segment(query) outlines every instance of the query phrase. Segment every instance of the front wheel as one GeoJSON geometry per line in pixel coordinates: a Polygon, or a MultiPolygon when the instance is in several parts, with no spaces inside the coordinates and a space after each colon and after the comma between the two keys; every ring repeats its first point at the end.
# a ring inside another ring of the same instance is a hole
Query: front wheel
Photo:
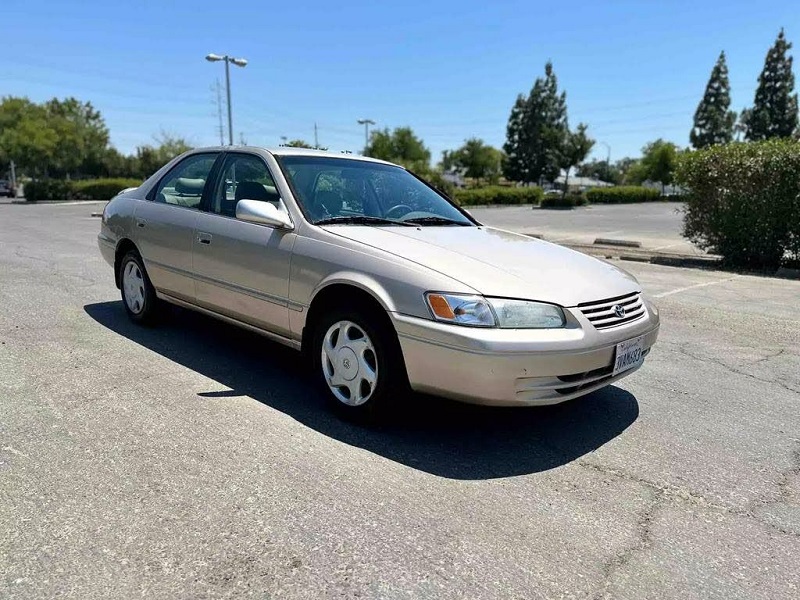
{"type": "Polygon", "coordinates": [[[385,414],[393,399],[407,390],[405,367],[395,334],[382,320],[373,316],[350,310],[335,310],[320,319],[315,329],[313,349],[314,367],[321,386],[337,411],[344,416],[358,420],[374,420],[385,414]]]}
{"type": "Polygon", "coordinates": [[[158,300],[154,289],[148,277],[142,259],[136,251],[130,251],[124,256],[120,265],[120,287],[124,306],[129,317],[134,322],[144,324],[152,324],[155,320],[158,300]]]}

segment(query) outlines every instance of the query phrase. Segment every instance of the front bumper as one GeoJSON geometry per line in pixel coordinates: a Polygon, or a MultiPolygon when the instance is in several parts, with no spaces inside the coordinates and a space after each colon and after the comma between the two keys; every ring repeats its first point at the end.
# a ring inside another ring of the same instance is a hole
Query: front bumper
{"type": "Polygon", "coordinates": [[[410,383],[414,390],[476,404],[503,406],[527,406],[557,404],[591,392],[633,373],[633,369],[612,377],[616,343],[644,335],[644,351],[647,355],[659,335],[659,319],[657,309],[645,300],[646,314],[642,319],[599,332],[577,311],[571,311],[570,325],[564,329],[542,330],[513,330],[468,328],[397,314],[392,315],[404,357],[410,383]]]}

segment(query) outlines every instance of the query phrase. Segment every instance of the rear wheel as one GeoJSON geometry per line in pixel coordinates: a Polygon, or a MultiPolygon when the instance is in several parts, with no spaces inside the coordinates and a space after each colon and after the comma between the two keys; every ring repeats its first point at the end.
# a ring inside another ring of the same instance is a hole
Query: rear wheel
{"type": "Polygon", "coordinates": [[[335,309],[320,319],[315,328],[313,348],[314,369],[321,387],[336,411],[346,417],[358,420],[376,420],[385,414],[397,396],[402,395],[408,388],[404,362],[394,332],[379,316],[366,311],[335,309]]]}
{"type": "Polygon", "coordinates": [[[155,320],[158,301],[155,291],[148,277],[142,259],[136,251],[129,251],[123,258],[120,264],[120,287],[124,306],[129,317],[134,322],[144,324],[152,324],[155,320]]]}

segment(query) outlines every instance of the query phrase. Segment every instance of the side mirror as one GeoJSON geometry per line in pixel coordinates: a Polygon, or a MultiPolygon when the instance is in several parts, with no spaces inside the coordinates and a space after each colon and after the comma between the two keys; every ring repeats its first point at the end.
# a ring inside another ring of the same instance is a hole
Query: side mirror
{"type": "Polygon", "coordinates": [[[237,219],[253,223],[266,225],[282,229],[293,230],[294,226],[288,214],[278,209],[270,202],[247,199],[242,199],[236,204],[235,213],[237,219]]]}

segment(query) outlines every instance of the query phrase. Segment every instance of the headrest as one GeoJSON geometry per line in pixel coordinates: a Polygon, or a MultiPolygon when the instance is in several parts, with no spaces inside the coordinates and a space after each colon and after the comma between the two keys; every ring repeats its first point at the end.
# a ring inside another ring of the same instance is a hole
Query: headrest
{"type": "Polygon", "coordinates": [[[177,178],[175,185],[175,191],[180,194],[195,195],[202,195],[205,184],[205,179],[177,178]]]}
{"type": "Polygon", "coordinates": [[[235,200],[249,199],[254,200],[267,201],[275,203],[279,202],[279,195],[276,191],[269,190],[263,185],[257,182],[251,181],[240,181],[236,187],[235,196],[235,200]]]}

